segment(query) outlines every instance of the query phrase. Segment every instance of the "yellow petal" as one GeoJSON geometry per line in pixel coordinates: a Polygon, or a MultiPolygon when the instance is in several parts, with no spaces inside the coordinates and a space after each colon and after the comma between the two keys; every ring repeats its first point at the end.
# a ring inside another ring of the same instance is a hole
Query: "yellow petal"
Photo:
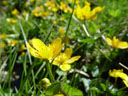
{"type": "Polygon", "coordinates": [[[120,41],[117,45],[116,47],[121,49],[125,49],[128,48],[128,43],[126,42],[122,42],[120,41]]]}
{"type": "Polygon", "coordinates": [[[52,59],[52,52],[50,48],[48,47],[47,47],[44,49],[39,51],[39,53],[43,59],[48,59],[48,60],[52,59]]]}
{"type": "Polygon", "coordinates": [[[71,65],[67,64],[62,64],[61,66],[60,64],[60,69],[64,71],[70,70],[71,69],[71,65]]]}
{"type": "Polygon", "coordinates": [[[114,35],[112,42],[112,45],[115,47],[118,45],[119,41],[114,35]]]}
{"type": "Polygon", "coordinates": [[[66,56],[68,60],[71,56],[72,54],[72,49],[70,48],[66,48],[65,52],[64,53],[66,56]]]}
{"type": "Polygon", "coordinates": [[[38,51],[33,48],[28,44],[30,43],[27,43],[27,45],[32,56],[39,58],[41,58],[41,57],[38,53],[38,51]]]}
{"type": "Polygon", "coordinates": [[[95,13],[101,12],[103,9],[104,8],[99,6],[97,8],[96,6],[93,10],[95,11],[95,13]]]}
{"type": "Polygon", "coordinates": [[[128,43],[123,41],[118,40],[115,36],[113,38],[112,45],[117,48],[124,49],[128,48],[128,43]]]}
{"type": "Polygon", "coordinates": [[[128,78],[127,74],[126,74],[122,72],[122,73],[119,74],[119,77],[122,79],[128,81],[125,79],[128,79],[128,78]]]}
{"type": "Polygon", "coordinates": [[[71,58],[64,63],[66,63],[70,64],[78,60],[81,56],[75,56],[71,58]]]}
{"type": "Polygon", "coordinates": [[[49,48],[53,51],[53,56],[51,57],[55,58],[60,52],[63,46],[63,44],[61,44],[61,40],[62,39],[58,38],[57,39],[56,38],[50,46],[49,44],[49,48]]]}
{"type": "Polygon", "coordinates": [[[123,80],[124,84],[125,82],[126,87],[128,87],[128,80],[123,80]]]}
{"type": "Polygon", "coordinates": [[[117,77],[121,77],[120,73],[121,75],[123,73],[123,69],[119,70],[113,69],[114,70],[109,70],[109,76],[117,78],[117,77]]]}
{"type": "Polygon", "coordinates": [[[40,50],[46,49],[46,45],[39,39],[32,39],[32,45],[35,49],[39,51],[40,50]]]}
{"type": "Polygon", "coordinates": [[[110,38],[106,38],[106,43],[107,41],[108,45],[111,45],[112,47],[112,40],[110,38]]]}
{"type": "Polygon", "coordinates": [[[58,61],[58,57],[57,59],[55,58],[52,64],[55,65],[59,66],[61,64],[59,60],[58,61]]]}

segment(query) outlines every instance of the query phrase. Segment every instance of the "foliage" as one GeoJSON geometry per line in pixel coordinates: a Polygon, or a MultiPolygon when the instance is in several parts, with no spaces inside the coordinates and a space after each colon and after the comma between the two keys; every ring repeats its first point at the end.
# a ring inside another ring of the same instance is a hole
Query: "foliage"
{"type": "Polygon", "coordinates": [[[127,21],[128,19],[128,6],[127,8],[128,1],[126,0],[106,0],[39,0],[1,0],[0,3],[0,96],[27,96],[31,95],[36,96],[75,96],[73,95],[82,96],[126,96],[128,93],[127,84],[128,86],[128,81],[127,77],[128,71],[127,65],[128,59],[127,60],[128,37],[127,39],[128,25],[127,21]],[[118,70],[123,70],[121,69],[125,70],[118,73],[118,70]],[[115,71],[110,71],[114,69],[115,71]]]}

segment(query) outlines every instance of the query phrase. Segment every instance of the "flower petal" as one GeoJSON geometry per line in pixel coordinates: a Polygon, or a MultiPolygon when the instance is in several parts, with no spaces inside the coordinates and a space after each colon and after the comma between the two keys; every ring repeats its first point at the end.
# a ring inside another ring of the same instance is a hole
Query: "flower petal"
{"type": "Polygon", "coordinates": [[[70,48],[66,48],[65,52],[64,53],[66,56],[68,60],[71,56],[72,54],[72,49],[70,48]]]}
{"type": "Polygon", "coordinates": [[[61,40],[62,39],[59,38],[55,39],[51,45],[49,45],[49,47],[52,51],[53,52],[53,56],[51,57],[55,58],[60,52],[63,46],[63,44],[61,44],[61,40]]]}
{"type": "Polygon", "coordinates": [[[48,59],[48,60],[52,59],[52,52],[50,48],[48,47],[47,47],[44,49],[39,51],[39,53],[43,59],[48,59]]]}
{"type": "Polygon", "coordinates": [[[106,41],[108,45],[112,46],[112,40],[110,38],[106,38],[106,41]]]}
{"type": "Polygon", "coordinates": [[[127,42],[123,42],[122,41],[118,42],[118,43],[116,47],[121,49],[125,49],[128,48],[128,43],[127,42]]]}
{"type": "Polygon", "coordinates": [[[60,69],[64,71],[70,70],[71,69],[71,65],[67,64],[62,64],[61,66],[60,64],[60,69]]]}
{"type": "Polygon", "coordinates": [[[32,45],[35,49],[39,51],[40,50],[46,49],[46,45],[39,39],[32,39],[32,45]]]}
{"type": "Polygon", "coordinates": [[[81,56],[75,56],[66,61],[64,62],[70,64],[78,60],[81,56]]]}
{"type": "Polygon", "coordinates": [[[125,82],[126,87],[128,87],[128,80],[123,80],[124,84],[125,82]]]}
{"type": "Polygon", "coordinates": [[[27,45],[32,56],[39,58],[41,58],[41,57],[38,53],[38,51],[31,47],[31,44],[30,46],[28,42],[27,45]]]}

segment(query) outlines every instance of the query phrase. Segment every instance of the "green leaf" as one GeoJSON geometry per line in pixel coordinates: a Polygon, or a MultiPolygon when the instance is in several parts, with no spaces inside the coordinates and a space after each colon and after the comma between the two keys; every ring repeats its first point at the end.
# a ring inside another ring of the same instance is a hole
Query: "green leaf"
{"type": "Polygon", "coordinates": [[[87,38],[82,40],[81,41],[81,42],[86,43],[88,43],[92,44],[96,41],[95,40],[94,38],[87,38]]]}
{"type": "Polygon", "coordinates": [[[98,66],[94,66],[96,67],[92,68],[92,72],[91,72],[93,77],[94,77],[98,76],[99,72],[99,70],[98,66]]]}
{"type": "Polygon", "coordinates": [[[106,91],[106,87],[105,84],[102,83],[100,84],[103,90],[106,91]]]}
{"type": "Polygon", "coordinates": [[[67,84],[65,84],[62,86],[62,90],[64,90],[65,94],[66,92],[68,96],[83,96],[82,90],[81,92],[79,89],[78,89],[71,86],[67,84]]]}
{"type": "Polygon", "coordinates": [[[55,83],[54,83],[50,86],[48,87],[45,93],[46,96],[48,95],[51,96],[57,94],[61,89],[61,83],[57,82],[55,83]]]}
{"type": "Polygon", "coordinates": [[[98,93],[104,93],[102,91],[95,87],[90,88],[94,91],[96,91],[98,93]]]}

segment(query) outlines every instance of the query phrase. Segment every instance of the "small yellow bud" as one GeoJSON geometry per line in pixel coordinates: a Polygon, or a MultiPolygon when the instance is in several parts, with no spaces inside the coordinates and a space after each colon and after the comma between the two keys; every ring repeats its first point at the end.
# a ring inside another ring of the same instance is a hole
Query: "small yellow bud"
{"type": "Polygon", "coordinates": [[[39,85],[43,88],[47,89],[51,84],[49,79],[48,78],[44,78],[40,81],[39,85]]]}

